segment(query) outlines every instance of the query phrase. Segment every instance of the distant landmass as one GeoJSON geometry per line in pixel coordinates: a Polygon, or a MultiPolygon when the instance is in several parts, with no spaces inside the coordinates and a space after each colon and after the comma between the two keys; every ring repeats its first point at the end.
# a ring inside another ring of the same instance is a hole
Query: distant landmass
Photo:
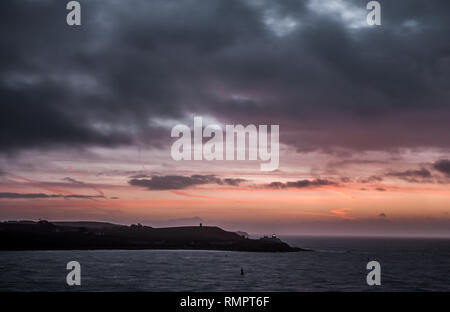
{"type": "Polygon", "coordinates": [[[214,226],[187,226],[156,228],[135,224],[129,226],[103,222],[78,221],[74,222],[51,222],[42,220],[37,222],[31,221],[8,221],[0,223],[0,250],[84,250],[107,249],[184,249],[217,250],[258,252],[288,252],[307,251],[304,249],[290,246],[276,237],[264,237],[260,239],[249,239],[246,232],[230,232],[214,226]]]}

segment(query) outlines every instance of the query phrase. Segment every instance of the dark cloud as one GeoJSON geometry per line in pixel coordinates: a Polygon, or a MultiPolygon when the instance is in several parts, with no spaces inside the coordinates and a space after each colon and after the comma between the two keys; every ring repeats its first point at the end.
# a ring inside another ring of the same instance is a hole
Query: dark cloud
{"type": "Polygon", "coordinates": [[[433,168],[438,171],[445,174],[446,176],[450,177],[450,160],[446,159],[441,160],[437,161],[433,164],[433,168]]]}
{"type": "Polygon", "coordinates": [[[225,178],[224,180],[223,178],[223,183],[229,185],[233,186],[237,186],[242,183],[247,181],[245,179],[235,178],[225,178]]]}
{"type": "Polygon", "coordinates": [[[358,181],[358,182],[363,183],[374,183],[383,181],[383,178],[380,176],[375,175],[365,178],[360,178],[358,181]]]}
{"type": "Polygon", "coordinates": [[[385,213],[381,213],[380,212],[379,217],[384,218],[388,217],[387,216],[385,213]]]}
{"type": "MultiPolygon", "coordinates": [[[[82,27],[65,26],[66,3],[58,0],[36,1],[5,0],[0,2],[2,48],[0,54],[0,147],[2,151],[53,146],[113,146],[138,142],[159,147],[169,143],[170,132],[155,120],[179,119],[191,114],[211,115],[224,122],[241,123],[281,124],[280,140],[302,151],[318,149],[331,151],[338,147],[362,150],[383,150],[401,147],[450,147],[449,101],[450,73],[449,2],[445,0],[435,0],[432,5],[419,0],[402,0],[383,3],[383,26],[352,28],[352,21],[341,18],[342,14],[313,9],[310,1],[288,1],[184,0],[169,2],[165,0],[135,0],[132,5],[118,1],[82,1],[82,27]],[[282,23],[288,18],[299,24],[291,29],[282,23]]],[[[365,12],[366,1],[349,1],[346,13],[365,12]]],[[[327,1],[316,1],[326,7],[327,1]]]]}
{"type": "Polygon", "coordinates": [[[63,177],[63,180],[71,183],[81,185],[85,185],[85,183],[81,181],[79,181],[75,179],[69,177],[65,177],[64,179],[63,177]]]}
{"type": "Polygon", "coordinates": [[[138,179],[151,177],[149,175],[145,174],[135,174],[137,175],[133,175],[128,178],[134,179],[138,179]]]}
{"type": "Polygon", "coordinates": [[[98,195],[65,195],[55,194],[33,193],[16,193],[4,192],[0,192],[0,199],[32,199],[53,198],[75,199],[89,199],[104,198],[104,196],[98,195]]]}
{"type": "Polygon", "coordinates": [[[132,179],[128,182],[130,185],[144,187],[150,190],[172,190],[183,189],[195,186],[201,185],[212,184],[227,185],[236,186],[245,181],[244,179],[229,179],[231,178],[223,179],[219,178],[214,175],[198,175],[186,176],[172,175],[162,176],[154,175],[149,179],[132,179]]]}
{"type": "Polygon", "coordinates": [[[285,182],[287,183],[279,182],[272,182],[264,186],[267,188],[281,189],[288,188],[303,188],[316,187],[333,185],[334,186],[338,185],[336,182],[325,179],[320,179],[308,180],[304,179],[306,180],[300,180],[293,182],[285,182]]]}
{"type": "Polygon", "coordinates": [[[433,182],[434,180],[432,175],[430,171],[426,169],[422,168],[422,169],[415,170],[397,171],[393,171],[386,174],[387,175],[385,176],[398,178],[407,181],[407,182],[416,183],[433,182]]]}

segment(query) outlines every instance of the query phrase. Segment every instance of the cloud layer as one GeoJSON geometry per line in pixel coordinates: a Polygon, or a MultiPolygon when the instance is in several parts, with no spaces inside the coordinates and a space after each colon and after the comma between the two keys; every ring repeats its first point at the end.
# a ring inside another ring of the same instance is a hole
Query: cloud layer
{"type": "Polygon", "coordinates": [[[432,5],[419,0],[406,0],[383,3],[382,26],[374,28],[364,26],[366,1],[338,1],[341,6],[332,6],[326,1],[295,1],[183,0],[175,2],[134,0],[132,5],[118,1],[82,1],[82,27],[74,28],[65,25],[65,3],[56,0],[40,1],[23,1],[5,0],[0,3],[2,49],[0,53],[0,150],[6,151],[53,146],[112,146],[139,143],[159,147],[164,146],[171,139],[164,125],[171,120],[182,120],[193,114],[211,116],[223,122],[244,123],[281,124],[280,140],[302,151],[318,149],[328,151],[338,148],[361,150],[387,150],[400,147],[431,147],[448,148],[450,143],[450,109],[448,105],[450,85],[450,44],[447,39],[450,28],[448,0],[434,1],[432,5]]]}
{"type": "Polygon", "coordinates": [[[201,175],[183,176],[175,175],[161,176],[155,175],[148,179],[138,179],[134,178],[129,181],[129,185],[144,187],[150,190],[178,190],[201,185],[214,184],[223,185],[236,186],[245,181],[244,179],[234,179],[230,178],[222,179],[217,177],[213,175],[201,175]]]}
{"type": "Polygon", "coordinates": [[[54,198],[75,199],[87,199],[104,198],[104,196],[98,195],[75,195],[77,194],[69,195],[54,194],[36,193],[18,193],[4,192],[0,192],[0,199],[43,199],[54,198]]]}

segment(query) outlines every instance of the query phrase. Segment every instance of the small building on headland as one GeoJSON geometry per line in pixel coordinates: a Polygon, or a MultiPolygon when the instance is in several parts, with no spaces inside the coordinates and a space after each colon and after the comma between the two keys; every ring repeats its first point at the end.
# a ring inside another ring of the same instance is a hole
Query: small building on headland
{"type": "Polygon", "coordinates": [[[270,237],[266,235],[265,235],[261,238],[260,239],[260,240],[270,242],[281,242],[279,243],[283,242],[274,234],[273,233],[271,237],[270,237]]]}
{"type": "Polygon", "coordinates": [[[249,237],[249,234],[246,232],[240,231],[236,231],[235,233],[246,239],[250,238],[249,237]]]}

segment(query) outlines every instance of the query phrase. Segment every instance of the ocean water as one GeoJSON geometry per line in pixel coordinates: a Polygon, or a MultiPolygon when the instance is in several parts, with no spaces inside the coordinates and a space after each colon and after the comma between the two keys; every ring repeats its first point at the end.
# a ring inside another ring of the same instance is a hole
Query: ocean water
{"type": "Polygon", "coordinates": [[[283,237],[284,240],[294,246],[312,248],[314,252],[280,253],[258,253],[214,251],[160,250],[132,251],[122,250],[104,251],[0,251],[0,291],[200,291],[450,291],[450,240],[440,239],[327,238],[323,237],[283,237]],[[66,263],[74,260],[81,263],[81,286],[73,287],[66,286],[66,263]],[[370,287],[366,283],[366,265],[371,259],[381,263],[381,286],[370,287]],[[243,277],[240,273],[241,267],[245,273],[243,277]]]}

